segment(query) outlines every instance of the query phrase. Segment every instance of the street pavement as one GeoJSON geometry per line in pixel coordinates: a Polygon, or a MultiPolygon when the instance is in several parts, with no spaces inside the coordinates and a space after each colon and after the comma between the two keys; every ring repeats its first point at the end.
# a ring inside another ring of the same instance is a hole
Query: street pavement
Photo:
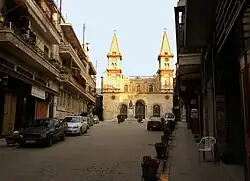
{"type": "Polygon", "coordinates": [[[140,164],[143,156],[147,155],[151,156],[155,156],[154,144],[160,139],[161,132],[150,132],[146,131],[146,123],[140,124],[128,121],[127,123],[118,124],[114,122],[103,122],[91,128],[87,134],[81,136],[69,137],[64,142],[59,142],[51,147],[45,148],[7,148],[0,145],[0,180],[3,181],[141,181],[141,169],[140,164]]]}

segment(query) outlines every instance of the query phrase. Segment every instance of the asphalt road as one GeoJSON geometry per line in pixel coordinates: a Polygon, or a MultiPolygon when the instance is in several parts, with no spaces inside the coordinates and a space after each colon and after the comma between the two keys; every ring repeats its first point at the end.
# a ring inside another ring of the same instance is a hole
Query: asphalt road
{"type": "Polygon", "coordinates": [[[141,181],[141,169],[140,164],[143,156],[148,155],[155,156],[154,143],[160,140],[161,132],[150,132],[146,131],[146,124],[128,123],[118,124],[114,122],[103,122],[93,127],[88,133],[81,136],[69,137],[64,142],[59,142],[51,147],[45,148],[10,148],[0,147],[0,180],[3,181],[141,181]]]}

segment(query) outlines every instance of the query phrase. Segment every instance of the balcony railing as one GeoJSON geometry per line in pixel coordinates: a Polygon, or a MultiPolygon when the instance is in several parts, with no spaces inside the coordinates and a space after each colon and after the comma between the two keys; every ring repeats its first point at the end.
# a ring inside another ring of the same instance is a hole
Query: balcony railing
{"type": "Polygon", "coordinates": [[[245,2],[245,0],[219,0],[217,1],[216,14],[216,39],[218,51],[220,51],[220,49],[223,45],[232,28],[236,21],[237,17],[238,17],[243,6],[245,2]]]}
{"type": "Polygon", "coordinates": [[[80,90],[80,92],[92,101],[95,102],[95,98],[92,94],[85,90],[83,86],[78,83],[73,77],[71,74],[61,74],[60,77],[62,80],[63,81],[69,82],[71,84],[78,90],[80,90]]]}
{"type": "MultiPolygon", "coordinates": [[[[46,12],[46,11],[33,0],[24,0],[24,1],[29,9],[28,10],[31,15],[35,20],[35,21],[39,21],[38,25],[43,25],[49,32],[53,38],[57,43],[60,43],[61,36],[55,25],[56,24],[53,24],[51,20],[46,12]]],[[[41,28],[43,28],[42,26],[41,28]]]]}
{"type": "Polygon", "coordinates": [[[86,72],[86,68],[79,57],[78,56],[73,47],[68,43],[69,44],[61,44],[60,47],[59,52],[61,53],[65,53],[65,52],[69,53],[78,66],[80,67],[81,71],[82,71],[86,72]]]}
{"type": "Polygon", "coordinates": [[[5,23],[0,23],[0,33],[3,33],[2,40],[3,41],[9,41],[17,47],[19,47],[24,52],[44,66],[55,74],[57,74],[57,71],[55,67],[53,67],[52,65],[51,60],[47,53],[46,53],[41,49],[37,46],[36,42],[37,36],[36,38],[36,33],[31,30],[28,28],[18,28],[10,22],[3,22],[5,23]],[[38,58],[41,58],[41,61],[37,58],[35,56],[34,58],[34,53],[40,57],[38,58]],[[33,51],[27,51],[27,49],[23,49],[22,47],[26,47],[33,51]],[[50,63],[51,63],[51,64],[45,64],[44,61],[46,61],[50,63]],[[53,70],[51,69],[51,65],[53,68],[53,70]],[[19,40],[19,43],[16,42],[19,40]],[[8,35],[12,35],[12,37],[10,36],[8,35]],[[42,60],[43,60],[43,62],[41,62],[42,60]]]}
{"type": "Polygon", "coordinates": [[[16,28],[11,22],[4,22],[0,28],[0,32],[1,31],[5,30],[10,31],[15,34],[21,39],[32,49],[36,51],[36,53],[48,61],[50,61],[51,60],[49,56],[49,55],[39,48],[36,44],[36,36],[34,32],[33,32],[29,29],[28,28],[24,29],[20,28],[16,28]]]}

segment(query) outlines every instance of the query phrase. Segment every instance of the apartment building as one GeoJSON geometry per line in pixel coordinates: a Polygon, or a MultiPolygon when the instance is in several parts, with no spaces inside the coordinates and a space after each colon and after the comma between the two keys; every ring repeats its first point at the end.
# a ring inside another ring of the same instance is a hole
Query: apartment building
{"type": "Polygon", "coordinates": [[[96,82],[95,78],[96,72],[88,56],[87,46],[80,43],[75,33],[71,24],[65,22],[53,0],[5,0],[0,2],[0,101],[0,135],[6,135],[19,128],[29,126],[30,122],[36,118],[51,117],[63,117],[70,114],[77,114],[90,109],[94,106],[96,98],[96,82]]]}

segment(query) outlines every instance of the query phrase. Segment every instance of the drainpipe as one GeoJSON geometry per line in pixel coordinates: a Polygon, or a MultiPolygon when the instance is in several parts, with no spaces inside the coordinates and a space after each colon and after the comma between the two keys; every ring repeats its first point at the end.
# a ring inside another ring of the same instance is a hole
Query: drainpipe
{"type": "MultiPolygon", "coordinates": [[[[213,102],[212,100],[213,106],[213,135],[216,139],[216,89],[215,74],[215,61],[214,63],[215,56],[215,52],[214,45],[213,43],[212,49],[212,88],[213,102]]],[[[215,37],[213,34],[213,39],[215,40],[215,39],[214,36],[215,37]]],[[[214,44],[215,41],[214,41],[213,41],[214,44]]]]}

